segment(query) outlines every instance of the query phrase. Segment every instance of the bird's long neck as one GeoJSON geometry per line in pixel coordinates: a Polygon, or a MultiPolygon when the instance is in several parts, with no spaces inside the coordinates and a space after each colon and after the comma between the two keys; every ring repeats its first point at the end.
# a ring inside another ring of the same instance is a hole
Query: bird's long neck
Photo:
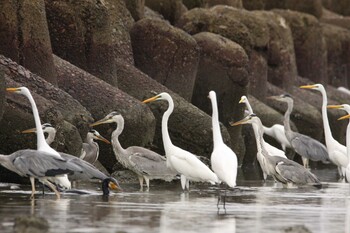
{"type": "Polygon", "coordinates": [[[256,129],[255,135],[257,147],[258,152],[260,152],[261,153],[266,151],[265,146],[265,142],[263,136],[263,127],[262,123],[260,119],[257,120],[257,121],[252,124],[256,129]]]}
{"type": "Polygon", "coordinates": [[[58,152],[51,148],[46,141],[45,138],[42,128],[39,113],[36,104],[32,96],[29,94],[27,97],[29,100],[31,104],[35,122],[37,135],[37,150],[41,151],[45,151],[57,156],[61,157],[58,152]]]}
{"type": "Polygon", "coordinates": [[[212,120],[213,134],[214,148],[220,144],[221,143],[222,145],[223,141],[220,129],[219,118],[217,103],[216,97],[214,96],[213,95],[211,99],[212,107],[212,120]]]}
{"type": "Polygon", "coordinates": [[[54,141],[56,133],[55,131],[51,131],[48,133],[48,137],[46,139],[47,144],[50,145],[52,145],[50,144],[54,141]]]}
{"type": "Polygon", "coordinates": [[[290,116],[293,109],[293,100],[287,102],[288,106],[288,107],[284,115],[284,128],[286,136],[291,132],[292,132],[290,124],[290,116]]]}
{"type": "Polygon", "coordinates": [[[322,95],[322,114],[324,129],[325,137],[325,141],[328,148],[331,145],[333,140],[334,140],[332,135],[329,123],[327,111],[327,95],[325,90],[324,89],[320,89],[320,91],[322,95]]]}
{"type": "Polygon", "coordinates": [[[249,114],[253,114],[253,110],[247,98],[245,101],[245,104],[249,112],[249,114]]]}
{"type": "Polygon", "coordinates": [[[125,150],[121,145],[119,140],[119,136],[122,132],[124,128],[124,119],[120,118],[118,118],[118,120],[114,121],[117,123],[117,127],[116,130],[113,131],[112,136],[112,141],[113,147],[116,151],[119,156],[125,154],[125,150]]]}
{"type": "Polygon", "coordinates": [[[173,147],[173,145],[170,138],[168,128],[168,121],[171,114],[173,112],[174,106],[173,100],[170,98],[167,99],[169,105],[167,110],[164,113],[162,119],[162,136],[164,147],[165,152],[171,147],[173,147]]]}

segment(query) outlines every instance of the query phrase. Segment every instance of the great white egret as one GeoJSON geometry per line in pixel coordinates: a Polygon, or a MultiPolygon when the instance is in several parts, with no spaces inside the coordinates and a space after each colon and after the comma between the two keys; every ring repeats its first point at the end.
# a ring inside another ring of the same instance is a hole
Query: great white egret
{"type": "MultiPolygon", "coordinates": [[[[346,141],[347,155],[349,162],[345,170],[345,175],[347,182],[349,182],[350,184],[350,121],[349,121],[346,132],[346,141]]],[[[326,107],[328,108],[341,109],[347,112],[349,114],[337,119],[340,120],[349,119],[350,117],[350,105],[348,104],[343,104],[341,105],[330,105],[326,107]]]]}
{"type": "MultiPolygon", "coordinates": [[[[289,148],[291,147],[289,142],[285,135],[284,130],[284,126],[279,124],[274,124],[273,126],[269,127],[263,126],[264,134],[268,135],[273,138],[282,145],[283,152],[277,148],[265,142],[265,146],[268,151],[270,146],[271,148],[271,152],[274,152],[274,154],[279,155],[283,157],[287,157],[283,151],[285,151],[286,151],[287,146],[289,148]]],[[[246,106],[248,110],[249,114],[250,114],[254,113],[249,101],[247,97],[243,95],[240,100],[239,103],[244,103],[246,106]]]]}
{"type": "MultiPolygon", "coordinates": [[[[35,154],[31,153],[29,156],[22,152],[10,154],[16,158],[19,156],[21,161],[20,166],[21,169],[28,169],[30,170],[37,169],[43,173],[48,175],[48,178],[37,176],[38,174],[33,173],[34,177],[30,176],[32,187],[32,193],[31,197],[34,197],[35,189],[34,178],[38,178],[43,183],[52,189],[56,194],[57,198],[61,197],[54,185],[47,183],[50,181],[60,185],[56,180],[64,175],[66,178],[68,173],[71,180],[81,180],[100,179],[102,182],[102,189],[104,194],[108,194],[109,190],[105,190],[107,184],[111,189],[121,189],[116,179],[107,176],[89,163],[81,159],[71,155],[57,152],[49,146],[45,140],[43,130],[41,126],[39,114],[34,100],[31,95],[30,91],[25,87],[21,87],[19,88],[7,88],[7,91],[19,93],[25,95],[30,100],[35,121],[36,127],[38,149],[36,155],[42,160],[42,165],[39,166],[37,162],[36,163],[37,158],[32,158],[35,154]],[[52,171],[51,166],[57,167],[59,164],[63,168],[55,168],[59,171],[52,171]],[[44,149],[39,150],[39,144],[43,148],[51,148],[47,153],[44,149]],[[52,150],[56,152],[59,156],[52,154],[52,150]],[[58,163],[52,164],[52,161],[61,161],[58,163]],[[66,171],[65,167],[69,167],[68,172],[66,171]],[[47,158],[44,156],[50,156],[47,158]]],[[[70,186],[70,181],[67,179],[70,186]]],[[[16,172],[21,175],[20,173],[16,172]]]]}
{"type": "MultiPolygon", "coordinates": [[[[280,150],[277,148],[271,145],[264,140],[260,140],[262,141],[260,142],[264,144],[265,151],[266,149],[268,152],[268,153],[278,156],[286,158],[284,151],[280,150]]],[[[257,159],[259,163],[263,173],[263,177],[265,181],[266,180],[269,173],[267,169],[265,159],[261,152],[261,151],[258,150],[257,153],[257,159]]],[[[246,106],[249,112],[249,114],[253,114],[253,110],[246,96],[242,96],[239,102],[240,103],[244,103],[246,106]]],[[[258,134],[258,129],[256,125],[254,124],[252,124],[253,129],[256,140],[258,140],[259,135],[258,134]]]]}
{"type": "Polygon", "coordinates": [[[219,120],[218,108],[217,103],[216,93],[214,91],[210,91],[208,97],[210,98],[212,106],[212,116],[213,138],[213,151],[211,155],[211,165],[212,169],[218,177],[220,181],[225,182],[228,186],[232,188],[236,186],[237,168],[237,156],[223,141],[220,129],[219,120]]]}
{"type": "Polygon", "coordinates": [[[143,103],[147,103],[159,100],[163,100],[167,101],[169,105],[167,110],[164,113],[162,119],[162,135],[165,153],[167,158],[167,165],[172,168],[176,171],[181,175],[181,185],[184,191],[186,187],[189,191],[189,181],[205,182],[209,182],[212,184],[219,183],[217,175],[213,172],[202,162],[193,154],[185,150],[174,145],[171,141],[168,130],[168,120],[170,116],[174,109],[174,103],[171,97],[168,93],[164,92],[143,101],[143,103]]]}
{"type": "Polygon", "coordinates": [[[322,115],[324,128],[325,140],[329,158],[332,162],[338,166],[338,171],[341,178],[345,177],[345,170],[348,164],[347,151],[346,147],[334,139],[332,135],[328,119],[327,108],[327,95],[324,86],[321,84],[316,84],[312,85],[308,85],[300,86],[300,88],[305,89],[310,89],[319,91],[322,95],[322,115]]]}
{"type": "Polygon", "coordinates": [[[113,131],[111,138],[114,153],[118,162],[122,164],[126,168],[136,173],[138,177],[140,185],[140,190],[143,191],[143,180],[145,180],[147,186],[147,190],[149,190],[149,181],[155,179],[161,179],[166,181],[170,181],[176,178],[176,172],[166,166],[166,158],[162,156],[157,153],[142,147],[136,146],[131,146],[125,149],[121,145],[119,141],[119,137],[122,132],[124,128],[124,119],[120,113],[113,111],[102,119],[90,125],[91,127],[96,126],[101,124],[112,123],[117,123],[117,129],[113,131]]]}
{"type": "Polygon", "coordinates": [[[316,161],[327,161],[329,158],[328,154],[327,149],[323,144],[316,140],[306,135],[296,132],[292,131],[290,125],[290,117],[293,107],[294,102],[292,97],[288,94],[283,94],[281,95],[268,97],[271,99],[275,99],[275,100],[287,103],[288,107],[286,112],[284,116],[284,127],[286,136],[295,152],[299,154],[302,158],[303,164],[305,168],[309,168],[309,159],[316,161]]]}
{"type": "MultiPolygon", "coordinates": [[[[97,161],[99,154],[99,145],[93,140],[99,140],[104,142],[108,144],[110,144],[110,142],[99,134],[99,132],[93,129],[91,129],[87,134],[86,138],[86,142],[83,143],[81,153],[79,157],[84,160],[92,164],[93,164],[97,161]]],[[[43,133],[47,133],[46,141],[50,146],[53,141],[54,141],[56,134],[57,131],[55,127],[54,127],[49,123],[46,123],[42,124],[43,133]]],[[[22,131],[22,133],[36,133],[36,128],[33,128],[22,131]]]]}
{"type": "Polygon", "coordinates": [[[266,150],[263,143],[261,143],[263,140],[263,131],[262,124],[259,118],[254,114],[250,114],[243,119],[235,123],[231,122],[230,125],[234,126],[242,124],[255,124],[258,129],[258,134],[259,136],[257,142],[260,146],[261,153],[265,158],[266,164],[268,168],[269,174],[273,176],[276,181],[282,182],[283,186],[288,188],[290,187],[309,184],[319,188],[323,186],[322,185],[316,176],[309,171],[301,165],[291,160],[282,157],[270,155],[266,150]]]}

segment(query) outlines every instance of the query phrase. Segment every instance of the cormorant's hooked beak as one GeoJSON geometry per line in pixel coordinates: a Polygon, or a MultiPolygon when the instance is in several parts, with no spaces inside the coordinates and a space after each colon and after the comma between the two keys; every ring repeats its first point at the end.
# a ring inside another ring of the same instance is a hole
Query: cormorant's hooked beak
{"type": "Polygon", "coordinates": [[[338,120],[342,120],[349,119],[350,118],[350,114],[343,116],[339,118],[338,119],[338,120]]]}
{"type": "Polygon", "coordinates": [[[6,91],[11,92],[16,92],[21,90],[18,88],[6,88],[6,91]]]}
{"type": "Polygon", "coordinates": [[[317,86],[315,85],[302,85],[304,86],[300,86],[299,88],[306,89],[313,89],[317,86]]]}
{"type": "Polygon", "coordinates": [[[20,133],[26,134],[27,133],[35,133],[36,132],[36,128],[32,128],[30,129],[24,130],[20,133]]]}
{"type": "Polygon", "coordinates": [[[159,99],[160,97],[161,96],[157,95],[156,96],[149,98],[143,101],[143,103],[148,103],[153,102],[159,99]]]}
{"type": "Polygon", "coordinates": [[[341,105],[328,105],[327,108],[330,109],[340,109],[345,108],[341,105]]]}
{"type": "Polygon", "coordinates": [[[109,141],[100,135],[95,135],[96,139],[97,139],[106,143],[107,144],[111,144],[110,141],[109,141]]]}

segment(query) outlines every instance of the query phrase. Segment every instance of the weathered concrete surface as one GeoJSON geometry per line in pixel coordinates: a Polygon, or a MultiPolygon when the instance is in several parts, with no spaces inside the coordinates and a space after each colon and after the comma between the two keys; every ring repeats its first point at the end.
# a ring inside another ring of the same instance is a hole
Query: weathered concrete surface
{"type": "Polygon", "coordinates": [[[347,0],[322,0],[323,6],[327,9],[335,12],[342,15],[346,16],[350,16],[350,8],[349,1],[347,0]]]}
{"type": "Polygon", "coordinates": [[[43,78],[54,85],[57,85],[56,76],[53,64],[52,55],[52,51],[46,18],[44,0],[33,1],[29,0],[20,0],[18,1],[12,0],[0,2],[0,54],[10,58],[19,64],[25,67],[43,78]]]}
{"type": "Polygon", "coordinates": [[[191,100],[196,76],[199,57],[199,49],[195,40],[189,35],[180,29],[176,28],[161,20],[145,19],[136,22],[130,33],[134,55],[135,63],[136,67],[157,81],[189,101],[191,100]]]}
{"type": "Polygon", "coordinates": [[[126,7],[131,14],[134,20],[137,21],[145,17],[145,0],[124,0],[126,7]]]}
{"type": "Polygon", "coordinates": [[[124,0],[106,0],[102,1],[84,0],[69,1],[49,0],[45,0],[47,16],[53,50],[55,54],[79,67],[104,80],[112,85],[117,86],[116,69],[116,61],[120,59],[133,65],[133,59],[129,31],[133,24],[133,20],[125,5],[124,0]]]}
{"type": "Polygon", "coordinates": [[[182,4],[182,0],[145,0],[145,5],[151,9],[159,13],[167,20],[172,24],[174,24],[181,16],[181,15],[187,11],[187,9],[183,3],[182,4]]]}
{"type": "Polygon", "coordinates": [[[215,91],[217,95],[219,119],[227,128],[232,140],[232,147],[241,162],[244,154],[243,139],[241,136],[241,127],[231,127],[228,122],[233,119],[240,119],[243,115],[243,106],[238,104],[242,95],[246,95],[249,75],[248,66],[248,57],[243,48],[236,43],[226,38],[216,34],[208,32],[202,32],[193,36],[196,40],[201,50],[201,53],[194,92],[192,99],[193,104],[210,115],[212,114],[211,102],[206,98],[211,90],[215,91]]]}
{"type": "MultiPolygon", "coordinates": [[[[144,146],[150,144],[154,135],[154,117],[151,111],[144,104],[128,95],[119,89],[101,80],[56,56],[54,56],[54,60],[57,72],[58,82],[61,88],[72,95],[77,100],[90,111],[95,120],[101,119],[107,114],[115,110],[121,113],[125,119],[125,128],[120,138],[122,144],[125,148],[132,145],[137,145],[144,146]]],[[[111,172],[116,161],[111,145],[105,144],[100,144],[100,152],[99,161],[111,172]]],[[[110,138],[111,133],[116,127],[115,123],[107,125],[95,127],[101,134],[107,138],[110,138]]]]}
{"type": "Polygon", "coordinates": [[[216,5],[224,5],[231,6],[237,8],[241,8],[243,7],[242,2],[242,0],[182,0],[183,4],[189,9],[191,9],[201,7],[210,7],[216,5]]]}
{"type": "Polygon", "coordinates": [[[272,11],[284,17],[291,29],[293,37],[296,60],[297,67],[298,71],[298,75],[311,80],[316,83],[320,83],[327,84],[327,52],[325,40],[322,36],[322,28],[320,22],[314,17],[308,14],[298,12],[294,11],[284,10],[274,10],[272,11]]]}

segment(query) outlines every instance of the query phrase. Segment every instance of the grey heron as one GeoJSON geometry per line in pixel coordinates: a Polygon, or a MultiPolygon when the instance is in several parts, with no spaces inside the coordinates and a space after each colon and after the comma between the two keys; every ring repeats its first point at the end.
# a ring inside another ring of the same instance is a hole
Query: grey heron
{"type": "Polygon", "coordinates": [[[235,153],[225,144],[222,138],[219,122],[219,118],[216,94],[214,91],[210,91],[208,97],[210,98],[212,106],[212,117],[213,139],[213,150],[211,156],[211,165],[212,169],[215,173],[219,179],[219,181],[225,182],[228,186],[232,188],[236,186],[237,170],[237,157],[235,153]]]}
{"type": "MultiPolygon", "coordinates": [[[[55,183],[60,186],[61,184],[57,181],[57,177],[59,178],[63,177],[68,180],[70,190],[70,182],[67,177],[68,174],[72,180],[83,180],[98,179],[102,180],[102,188],[104,192],[108,192],[104,188],[108,182],[116,184],[110,187],[116,187],[120,190],[120,187],[116,179],[107,176],[101,172],[89,163],[81,159],[71,155],[63,153],[59,153],[50,147],[45,140],[43,130],[41,126],[39,114],[34,100],[29,90],[25,87],[21,87],[19,88],[7,88],[7,91],[13,92],[25,95],[29,99],[31,103],[33,113],[36,126],[37,142],[37,155],[44,159],[40,152],[46,152],[45,155],[52,155],[45,160],[52,161],[52,156],[57,160],[63,161],[68,164],[59,163],[63,166],[70,166],[69,173],[59,174],[54,175],[47,178],[40,178],[39,181],[45,181],[41,183],[43,183],[52,189],[54,186],[52,184],[48,186],[47,180],[55,183]]],[[[29,162],[22,162],[27,167],[21,167],[24,169],[31,169],[29,170],[37,169],[37,165],[32,163],[31,161],[36,161],[32,157],[25,156],[24,159],[32,159],[29,162]]],[[[32,188],[32,197],[34,196],[35,188],[34,181],[34,177],[30,177],[32,188]]],[[[45,167],[45,163],[40,169],[45,172],[45,169],[50,169],[50,167],[45,167]]],[[[55,188],[54,190],[58,198],[60,198],[59,192],[55,188]]]]}
{"type": "Polygon", "coordinates": [[[305,168],[309,168],[309,159],[315,161],[327,161],[329,158],[328,154],[327,149],[322,143],[306,135],[296,132],[292,131],[290,125],[290,117],[293,107],[294,102],[292,97],[288,94],[283,94],[279,96],[272,96],[268,98],[273,99],[278,101],[287,103],[288,107],[285,113],[284,118],[284,127],[286,136],[295,152],[299,154],[302,158],[303,164],[305,168]]]}
{"type": "MultiPolygon", "coordinates": [[[[50,154],[54,157],[60,159],[62,159],[61,158],[60,154],[48,145],[45,140],[44,134],[42,130],[41,125],[39,113],[35,102],[28,88],[24,87],[20,87],[18,88],[6,88],[6,91],[24,95],[29,101],[31,105],[33,113],[35,124],[37,128],[37,150],[41,152],[46,152],[50,154]]],[[[68,179],[67,174],[60,174],[53,177],[50,177],[46,180],[50,180],[52,182],[65,189],[69,189],[71,188],[71,184],[69,180],[68,179]]],[[[35,190],[35,183],[34,185],[35,179],[32,177],[30,177],[30,181],[32,186],[32,190],[36,191],[35,190]]],[[[54,190],[57,196],[57,192],[54,190]]],[[[59,198],[59,195],[56,197],[59,198]]],[[[32,192],[32,196],[33,198],[33,194],[32,192]]]]}
{"type": "MultiPolygon", "coordinates": [[[[350,121],[349,121],[346,132],[346,142],[347,156],[349,161],[347,166],[345,170],[345,175],[347,182],[349,182],[350,184],[350,121]]],[[[350,117],[350,105],[348,104],[343,104],[341,105],[330,105],[326,107],[328,108],[337,109],[341,109],[347,112],[348,115],[346,115],[338,119],[339,120],[349,119],[350,117]]]]}
{"type": "Polygon", "coordinates": [[[202,162],[197,158],[197,156],[181,148],[174,145],[171,141],[170,136],[168,130],[168,120],[170,116],[174,109],[174,103],[171,97],[168,93],[164,92],[143,101],[143,103],[147,103],[155,101],[163,100],[167,101],[169,105],[167,110],[164,113],[162,119],[162,136],[164,147],[165,152],[167,159],[167,165],[172,168],[176,171],[181,175],[181,185],[184,191],[186,187],[189,191],[189,181],[205,182],[209,182],[212,184],[218,183],[218,179],[217,175],[213,172],[202,162]]]}
{"type": "Polygon", "coordinates": [[[345,170],[348,164],[349,160],[347,156],[347,150],[345,146],[341,144],[333,138],[329,123],[327,111],[327,96],[326,91],[323,85],[321,84],[316,84],[312,85],[308,85],[300,86],[300,88],[305,89],[310,89],[319,91],[322,95],[322,115],[324,128],[325,140],[329,158],[334,164],[338,166],[338,171],[341,178],[344,178],[345,174],[345,170]]]}
{"type": "Polygon", "coordinates": [[[174,179],[177,175],[175,171],[171,169],[166,166],[166,158],[162,156],[155,152],[145,148],[137,146],[131,146],[125,149],[121,145],[119,141],[119,137],[122,132],[124,128],[124,118],[119,112],[113,111],[106,116],[102,119],[90,125],[91,127],[96,126],[101,124],[112,123],[117,123],[117,128],[113,132],[111,138],[114,153],[118,162],[122,164],[126,168],[132,171],[137,174],[139,180],[140,186],[140,190],[143,191],[143,180],[145,180],[147,186],[147,190],[149,190],[149,181],[155,179],[161,179],[166,181],[170,181],[174,179]]]}
{"type": "Polygon", "coordinates": [[[258,138],[257,142],[258,147],[265,159],[269,172],[275,179],[283,184],[283,186],[288,188],[297,185],[297,186],[310,184],[318,188],[322,188],[322,185],[316,176],[307,169],[301,165],[293,161],[286,158],[271,155],[266,151],[265,146],[262,142],[263,140],[263,129],[262,124],[259,118],[254,114],[250,114],[243,119],[235,123],[231,122],[230,125],[234,126],[242,124],[255,124],[258,129],[258,138]]]}
{"type": "MultiPolygon", "coordinates": [[[[282,151],[266,142],[265,143],[265,139],[260,142],[264,144],[264,148],[271,154],[275,155],[276,156],[280,156],[286,158],[284,151],[282,151]]],[[[263,173],[263,177],[265,181],[267,178],[268,173],[269,175],[268,169],[266,166],[266,162],[264,161],[265,159],[261,152],[258,149],[257,154],[257,159],[259,163],[263,173]]],[[[246,96],[242,96],[239,102],[240,103],[244,103],[246,106],[249,112],[249,114],[253,114],[253,110],[246,96]]],[[[252,126],[256,140],[258,140],[258,129],[256,125],[254,123],[252,126]]]]}
{"type": "MultiPolygon", "coordinates": [[[[269,127],[263,126],[264,132],[264,134],[268,135],[272,137],[281,144],[283,150],[282,151],[275,147],[271,145],[266,142],[265,147],[267,150],[271,149],[271,152],[274,152],[275,155],[279,155],[283,157],[287,157],[283,151],[285,151],[286,151],[287,146],[289,148],[291,147],[289,142],[285,135],[283,125],[277,124],[272,125],[274,126],[269,127]]],[[[239,103],[244,103],[246,106],[248,110],[249,114],[250,114],[254,113],[249,101],[247,97],[243,95],[240,100],[239,103]]]]}
{"type": "MultiPolygon", "coordinates": [[[[104,142],[108,144],[110,144],[110,142],[99,134],[96,130],[92,129],[87,133],[86,140],[87,141],[83,143],[81,153],[79,157],[84,160],[92,164],[93,164],[97,161],[99,154],[99,145],[93,140],[99,140],[104,142]]],[[[57,130],[49,123],[45,123],[41,125],[44,133],[47,133],[46,141],[49,145],[54,141],[57,130]]],[[[33,128],[22,131],[22,133],[36,133],[36,128],[33,128]]]]}

